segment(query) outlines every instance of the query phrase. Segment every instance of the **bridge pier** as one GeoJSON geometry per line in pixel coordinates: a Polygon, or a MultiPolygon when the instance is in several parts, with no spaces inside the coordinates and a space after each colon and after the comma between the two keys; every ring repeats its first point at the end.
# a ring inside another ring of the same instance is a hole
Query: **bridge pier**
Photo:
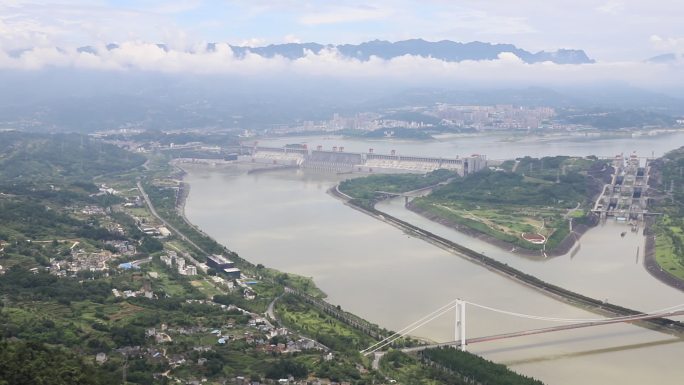
{"type": "Polygon", "coordinates": [[[456,304],[455,309],[455,317],[454,336],[454,340],[461,342],[459,347],[461,351],[465,351],[467,343],[466,340],[465,317],[466,313],[466,302],[459,299],[456,304]]]}

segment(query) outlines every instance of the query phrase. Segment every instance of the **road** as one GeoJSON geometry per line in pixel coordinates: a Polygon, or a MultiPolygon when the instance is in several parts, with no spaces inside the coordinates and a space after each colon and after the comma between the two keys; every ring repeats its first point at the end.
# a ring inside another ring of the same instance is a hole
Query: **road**
{"type": "MultiPolygon", "coordinates": [[[[159,215],[156,211],[148,195],[145,191],[140,181],[138,181],[137,186],[145,201],[148,208],[153,216],[159,220],[164,226],[183,240],[205,255],[210,255],[207,252],[197,245],[181,232],[174,227],[159,215]]],[[[202,271],[206,272],[206,266],[198,261],[188,254],[183,256],[190,260],[192,264],[202,271]]]]}
{"type": "Polygon", "coordinates": [[[582,203],[578,202],[575,208],[571,209],[569,209],[567,213],[563,216],[564,219],[568,219],[574,212],[580,209],[582,203]]]}
{"type": "Polygon", "coordinates": [[[148,263],[152,261],[152,257],[148,257],[146,258],[134,261],[131,262],[131,265],[135,267],[139,267],[141,265],[145,263],[148,263]]]}
{"type": "Polygon", "coordinates": [[[372,364],[372,369],[377,370],[381,369],[380,368],[379,364],[381,360],[385,353],[384,351],[377,351],[379,352],[374,352],[374,358],[372,364]]]}
{"type": "Polygon", "coordinates": [[[281,294],[281,295],[275,298],[271,302],[268,306],[266,313],[266,314],[270,319],[275,321],[276,319],[275,313],[274,310],[275,303],[281,298],[283,294],[281,294]]]}

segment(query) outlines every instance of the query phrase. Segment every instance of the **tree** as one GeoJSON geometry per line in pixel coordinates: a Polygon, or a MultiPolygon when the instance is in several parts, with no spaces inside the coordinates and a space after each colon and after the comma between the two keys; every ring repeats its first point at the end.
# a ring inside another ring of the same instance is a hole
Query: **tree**
{"type": "Polygon", "coordinates": [[[71,352],[56,348],[52,348],[42,344],[26,342],[14,342],[0,341],[0,385],[25,385],[34,384],[57,385],[88,385],[113,384],[117,381],[102,370],[86,364],[78,357],[71,352]]]}

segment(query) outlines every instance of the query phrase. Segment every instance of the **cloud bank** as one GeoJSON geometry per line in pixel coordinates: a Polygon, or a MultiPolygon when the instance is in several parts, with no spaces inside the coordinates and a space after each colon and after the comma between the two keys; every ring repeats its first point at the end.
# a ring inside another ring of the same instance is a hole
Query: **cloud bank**
{"type": "Polygon", "coordinates": [[[684,60],[667,63],[625,62],[602,62],[578,65],[562,65],[549,62],[530,64],[524,62],[512,53],[502,53],[497,60],[449,62],[427,57],[405,55],[388,60],[372,57],[366,61],[345,57],[334,49],[325,49],[318,53],[308,52],[301,58],[293,60],[278,56],[267,58],[251,53],[238,57],[228,44],[216,44],[214,49],[208,49],[206,43],[185,49],[168,48],[145,42],[131,41],[119,44],[116,49],[109,49],[103,44],[93,46],[87,51],[71,48],[39,47],[22,51],[0,51],[0,70],[36,71],[45,69],[58,68],[109,71],[144,71],[171,74],[219,75],[262,78],[292,76],[313,77],[400,82],[410,85],[425,85],[429,84],[452,85],[477,83],[487,85],[564,85],[593,84],[603,82],[619,82],[646,88],[684,86],[684,60]]]}

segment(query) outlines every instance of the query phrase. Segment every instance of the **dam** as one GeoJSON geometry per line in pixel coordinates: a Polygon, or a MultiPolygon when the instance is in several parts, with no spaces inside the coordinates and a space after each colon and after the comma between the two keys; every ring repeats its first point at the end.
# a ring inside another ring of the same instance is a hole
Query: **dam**
{"type": "Polygon", "coordinates": [[[486,156],[478,154],[462,157],[451,158],[407,155],[399,155],[394,149],[388,154],[378,154],[371,148],[366,152],[345,152],[344,147],[333,146],[331,150],[326,150],[321,146],[317,146],[315,150],[309,150],[306,145],[287,145],[283,147],[268,147],[256,146],[243,148],[242,155],[238,156],[238,161],[266,164],[277,166],[292,166],[341,173],[427,173],[439,169],[447,169],[464,176],[487,167],[487,161],[486,156]]]}
{"type": "Polygon", "coordinates": [[[648,211],[648,198],[647,194],[650,168],[648,157],[644,165],[640,165],[640,158],[633,152],[628,158],[619,153],[612,161],[613,173],[610,183],[605,185],[592,210],[603,218],[611,216],[621,221],[634,220],[642,221],[645,215],[653,214],[648,211]]]}

